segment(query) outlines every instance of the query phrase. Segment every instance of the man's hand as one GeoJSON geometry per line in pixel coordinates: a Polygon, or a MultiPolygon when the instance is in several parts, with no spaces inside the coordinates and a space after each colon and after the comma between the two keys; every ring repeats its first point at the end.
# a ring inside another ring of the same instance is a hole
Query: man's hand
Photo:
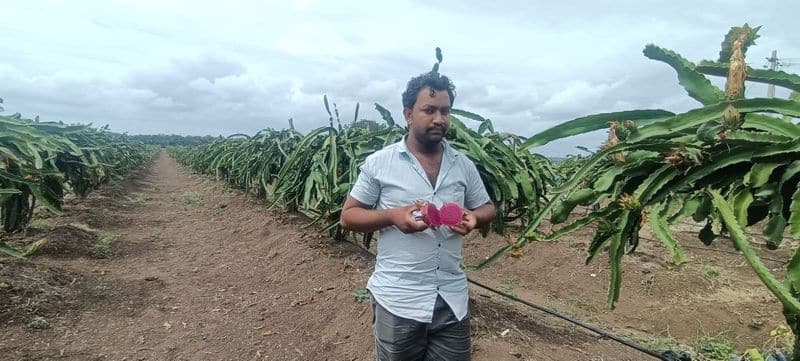
{"type": "Polygon", "coordinates": [[[422,221],[415,218],[413,213],[420,210],[420,206],[414,204],[398,208],[377,210],[371,205],[362,203],[350,196],[347,197],[340,218],[340,224],[344,229],[367,233],[377,231],[386,227],[395,226],[404,233],[412,233],[422,231],[429,227],[422,221]]]}
{"type": "Polygon", "coordinates": [[[413,203],[412,205],[396,208],[392,210],[392,224],[404,233],[413,233],[422,231],[428,228],[428,225],[421,220],[417,219],[414,214],[416,212],[421,211],[420,206],[413,203]]]}
{"type": "Polygon", "coordinates": [[[467,235],[469,233],[476,228],[477,224],[477,219],[474,213],[468,210],[464,210],[464,214],[463,214],[461,223],[453,226],[448,226],[451,230],[463,236],[467,235]]]}

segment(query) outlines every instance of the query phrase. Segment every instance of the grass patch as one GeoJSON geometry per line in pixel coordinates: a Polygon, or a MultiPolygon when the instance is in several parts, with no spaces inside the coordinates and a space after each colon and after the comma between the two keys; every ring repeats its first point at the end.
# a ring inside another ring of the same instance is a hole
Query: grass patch
{"type": "Polygon", "coordinates": [[[557,298],[554,294],[548,293],[546,293],[544,299],[544,306],[552,310],[557,311],[557,308],[555,302],[557,298]]]}
{"type": "Polygon", "coordinates": [[[106,258],[110,255],[110,251],[111,245],[114,240],[114,236],[100,236],[97,240],[92,246],[90,250],[91,256],[95,258],[106,258]]]}
{"type": "Polygon", "coordinates": [[[109,287],[108,283],[101,281],[99,281],[93,290],[94,296],[100,298],[105,297],[109,288],[109,287]]]}
{"type": "Polygon", "coordinates": [[[353,291],[352,294],[353,297],[355,302],[361,303],[369,299],[369,294],[367,289],[365,288],[360,288],[353,291]]]}
{"type": "Polygon", "coordinates": [[[185,205],[197,204],[202,202],[203,201],[203,197],[200,193],[191,191],[188,191],[183,194],[181,198],[181,202],[185,205]]]}
{"type": "Polygon", "coordinates": [[[720,360],[727,361],[730,355],[734,353],[734,347],[732,342],[728,337],[726,333],[723,332],[716,335],[704,335],[699,337],[692,342],[693,347],[698,356],[702,357],[701,360],[720,360]]]}
{"type": "Polygon", "coordinates": [[[50,324],[49,323],[44,317],[40,316],[34,316],[34,317],[27,325],[27,327],[34,329],[46,329],[50,328],[50,324]]]}
{"type": "Polygon", "coordinates": [[[702,270],[702,271],[707,277],[712,278],[716,278],[720,276],[720,270],[718,267],[707,265],[703,265],[702,270]]]}
{"type": "Polygon", "coordinates": [[[622,332],[619,336],[627,340],[658,352],[661,352],[669,350],[674,350],[682,348],[680,344],[675,339],[670,336],[666,337],[651,337],[647,336],[645,337],[636,335],[630,332],[622,332]]]}
{"type": "Polygon", "coordinates": [[[222,202],[218,203],[212,208],[212,212],[215,216],[216,215],[222,212],[222,210],[227,208],[229,204],[222,202]]]}
{"type": "Polygon", "coordinates": [[[519,282],[517,278],[515,277],[508,277],[503,279],[502,284],[502,285],[499,290],[504,293],[511,296],[516,297],[518,297],[518,295],[514,288],[518,283],[519,282]]]}
{"type": "Polygon", "coordinates": [[[580,309],[586,312],[591,313],[598,313],[599,311],[597,307],[592,304],[582,300],[579,300],[575,302],[575,306],[580,309]]]}
{"type": "Polygon", "coordinates": [[[711,335],[705,334],[691,341],[689,345],[680,343],[671,336],[664,337],[658,336],[638,335],[628,331],[617,334],[622,338],[647,348],[658,352],[662,352],[670,350],[675,352],[688,354],[692,360],[707,361],[729,361],[731,355],[735,355],[734,345],[726,333],[722,332],[715,335],[711,335]]]}
{"type": "Polygon", "coordinates": [[[147,194],[138,194],[133,198],[133,202],[138,205],[141,205],[146,203],[147,202],[152,200],[151,196],[147,194]]]}

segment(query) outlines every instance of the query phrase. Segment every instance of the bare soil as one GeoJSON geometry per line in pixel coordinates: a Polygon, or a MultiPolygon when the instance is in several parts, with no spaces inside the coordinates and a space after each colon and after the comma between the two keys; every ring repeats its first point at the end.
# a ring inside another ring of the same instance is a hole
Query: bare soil
{"type": "MultiPolygon", "coordinates": [[[[304,225],[309,221],[300,215],[268,211],[264,203],[207,177],[196,175],[162,153],[147,167],[120,182],[103,187],[82,200],[69,200],[61,217],[41,214],[26,232],[10,240],[21,247],[43,238],[48,241],[38,254],[27,262],[0,257],[0,360],[374,360],[371,332],[371,310],[367,302],[357,303],[352,292],[365,286],[374,264],[372,254],[352,243],[335,241],[304,225]],[[99,240],[111,241],[107,248],[97,244],[99,240]]],[[[528,300],[578,317],[613,332],[645,340],[670,337],[682,343],[722,332],[741,349],[774,343],[768,332],[782,321],[780,307],[739,255],[706,250],[686,249],[690,262],[680,266],[671,265],[659,243],[646,241],[624,261],[623,293],[615,311],[605,305],[609,266],[603,256],[584,266],[585,248],[592,236],[588,229],[557,242],[532,244],[521,258],[503,258],[482,271],[471,271],[468,276],[528,300]]],[[[646,360],[650,357],[479,288],[472,288],[473,360],[646,360]]],[[[501,237],[472,234],[464,244],[465,264],[476,263],[506,243],[501,237]]],[[[791,246],[777,251],[758,250],[761,254],[780,260],[789,259],[791,246]]],[[[689,224],[681,235],[682,244],[700,246],[689,224]]],[[[732,251],[727,240],[718,240],[711,248],[732,251]]]]}

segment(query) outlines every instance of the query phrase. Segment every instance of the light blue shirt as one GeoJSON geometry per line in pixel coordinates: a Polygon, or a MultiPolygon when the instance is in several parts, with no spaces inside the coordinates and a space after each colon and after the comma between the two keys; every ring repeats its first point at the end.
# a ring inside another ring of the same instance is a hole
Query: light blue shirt
{"type": "MultiPolygon", "coordinates": [[[[374,272],[366,285],[376,301],[394,315],[427,323],[431,322],[436,299],[439,294],[451,308],[458,319],[462,320],[468,313],[468,290],[466,276],[460,267],[463,237],[446,227],[429,228],[421,232],[405,234],[396,227],[392,226],[380,230],[377,245],[377,258],[374,272]]],[[[443,141],[444,152],[436,185],[431,185],[421,164],[406,147],[405,139],[384,148],[367,157],[350,195],[362,203],[374,205],[376,209],[388,209],[411,205],[416,200],[426,200],[440,206],[444,203],[453,202],[466,209],[474,209],[491,201],[473,161],[443,141]]]]}

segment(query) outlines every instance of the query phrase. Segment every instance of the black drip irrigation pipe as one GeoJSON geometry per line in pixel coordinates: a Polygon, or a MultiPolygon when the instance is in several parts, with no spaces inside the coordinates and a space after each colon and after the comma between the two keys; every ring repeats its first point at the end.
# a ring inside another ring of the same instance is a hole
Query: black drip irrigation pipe
{"type": "Polygon", "coordinates": [[[666,351],[662,353],[649,349],[624,339],[618,336],[609,333],[593,325],[585,323],[581,321],[557,312],[543,306],[537,305],[500,291],[480,283],[468,277],[469,282],[488,291],[538,310],[576,325],[589,330],[597,334],[600,339],[607,338],[663,361],[691,361],[690,356],[683,354],[679,355],[671,351],[666,351]]]}

